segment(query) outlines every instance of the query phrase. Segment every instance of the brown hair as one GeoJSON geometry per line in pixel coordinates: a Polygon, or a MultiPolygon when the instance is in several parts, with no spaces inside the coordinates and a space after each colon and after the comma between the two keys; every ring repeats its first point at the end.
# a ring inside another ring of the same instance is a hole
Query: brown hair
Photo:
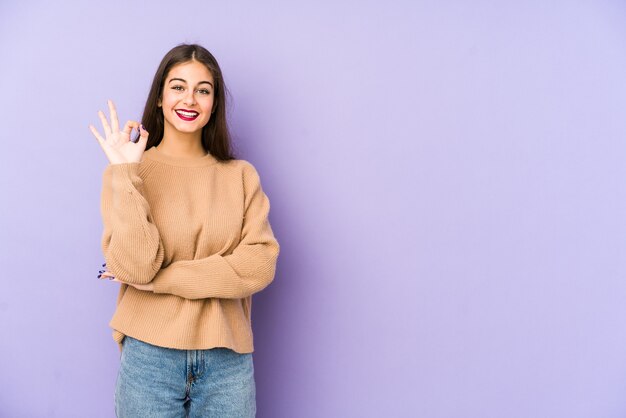
{"type": "Polygon", "coordinates": [[[164,118],[162,110],[157,104],[161,97],[166,78],[171,68],[178,64],[190,62],[195,60],[205,65],[214,78],[214,109],[208,123],[203,127],[201,138],[203,148],[217,159],[221,161],[232,160],[236,158],[233,153],[226,115],[226,94],[228,94],[223,78],[221,70],[214,56],[205,48],[196,44],[180,44],[168,52],[163,58],[155,74],[150,91],[148,95],[141,122],[149,133],[146,150],[161,143],[164,132],[164,118]]]}

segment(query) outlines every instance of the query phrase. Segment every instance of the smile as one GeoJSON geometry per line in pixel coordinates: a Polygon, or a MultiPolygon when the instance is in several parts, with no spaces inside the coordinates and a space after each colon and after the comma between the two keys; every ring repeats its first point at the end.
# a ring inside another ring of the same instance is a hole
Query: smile
{"type": "Polygon", "coordinates": [[[180,118],[185,121],[192,121],[196,119],[200,113],[193,111],[174,110],[179,117],[180,118]]]}

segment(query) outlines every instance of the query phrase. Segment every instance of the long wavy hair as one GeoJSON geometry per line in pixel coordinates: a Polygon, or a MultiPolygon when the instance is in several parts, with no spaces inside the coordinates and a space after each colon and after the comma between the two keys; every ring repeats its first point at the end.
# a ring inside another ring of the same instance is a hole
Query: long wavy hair
{"type": "Polygon", "coordinates": [[[162,109],[158,106],[158,102],[163,92],[164,84],[171,68],[178,64],[190,62],[195,60],[205,65],[213,77],[215,83],[214,90],[214,109],[209,121],[202,129],[201,141],[204,149],[221,162],[236,159],[232,149],[231,138],[227,123],[226,112],[226,97],[227,91],[221,70],[215,57],[205,48],[196,44],[179,44],[168,52],[163,58],[154,77],[142,116],[141,122],[149,133],[146,150],[157,145],[162,141],[164,132],[164,117],[162,109]]]}

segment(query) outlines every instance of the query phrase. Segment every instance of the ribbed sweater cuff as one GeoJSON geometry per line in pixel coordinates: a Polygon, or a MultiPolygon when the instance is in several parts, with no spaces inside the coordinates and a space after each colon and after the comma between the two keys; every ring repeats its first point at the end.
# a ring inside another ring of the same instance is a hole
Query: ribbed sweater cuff
{"type": "Polygon", "coordinates": [[[171,291],[167,277],[170,272],[167,268],[162,268],[152,280],[153,288],[153,293],[171,293],[171,291]]]}

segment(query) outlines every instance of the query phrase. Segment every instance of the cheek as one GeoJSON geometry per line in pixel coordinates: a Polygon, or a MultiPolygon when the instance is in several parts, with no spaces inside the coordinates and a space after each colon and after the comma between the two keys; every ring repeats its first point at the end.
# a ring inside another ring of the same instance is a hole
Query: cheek
{"type": "Polygon", "coordinates": [[[163,107],[172,107],[176,102],[176,98],[171,95],[164,95],[163,98],[163,107]]]}
{"type": "Polygon", "coordinates": [[[213,99],[208,99],[203,105],[204,111],[210,114],[213,108],[214,103],[213,99]]]}

